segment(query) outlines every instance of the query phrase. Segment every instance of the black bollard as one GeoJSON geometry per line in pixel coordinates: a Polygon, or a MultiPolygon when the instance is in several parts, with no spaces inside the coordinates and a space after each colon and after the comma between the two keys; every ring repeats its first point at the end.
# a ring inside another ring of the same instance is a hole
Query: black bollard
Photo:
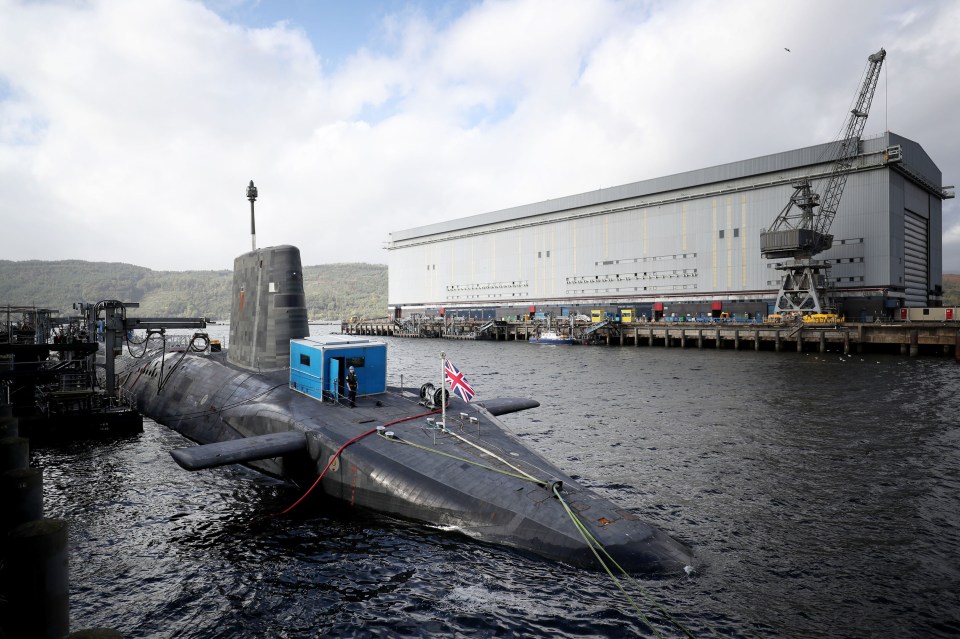
{"type": "Polygon", "coordinates": [[[10,437],[19,437],[19,419],[16,417],[0,417],[0,439],[10,437]]]}
{"type": "Polygon", "coordinates": [[[64,519],[42,519],[23,524],[11,530],[6,538],[3,592],[7,601],[7,613],[4,620],[6,636],[14,637],[60,638],[69,634],[68,525],[64,519]]]}
{"type": "Polygon", "coordinates": [[[39,520],[43,518],[43,492],[42,469],[34,468],[23,468],[7,471],[0,475],[0,508],[5,514],[3,523],[0,527],[0,532],[5,534],[13,528],[27,522],[39,520]]]}
{"type": "Polygon", "coordinates": [[[12,470],[29,467],[29,440],[25,438],[15,437],[5,437],[0,440],[0,473],[12,470]]]}

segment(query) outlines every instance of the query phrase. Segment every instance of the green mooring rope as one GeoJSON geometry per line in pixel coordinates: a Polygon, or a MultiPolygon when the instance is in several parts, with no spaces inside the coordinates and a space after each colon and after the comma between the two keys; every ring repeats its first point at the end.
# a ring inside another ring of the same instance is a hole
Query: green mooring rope
{"type": "Polygon", "coordinates": [[[600,555],[599,550],[644,596],[654,606],[677,628],[691,639],[695,639],[694,635],[681,622],[677,621],[663,605],[658,602],[624,569],[616,561],[590,532],[572,510],[560,494],[558,488],[554,486],[553,491],[577,529],[605,571],[611,578],[650,629],[654,632],[657,637],[662,637],[659,631],[655,628],[623,586],[600,555]]]}
{"type": "MultiPolygon", "coordinates": [[[[642,610],[601,556],[601,552],[607,559],[634,587],[678,629],[691,639],[697,639],[681,622],[677,621],[665,607],[654,599],[645,588],[630,575],[609,553],[580,520],[560,494],[559,489],[554,484],[553,492],[600,565],[636,611],[640,618],[654,633],[660,639],[664,637],[642,610]]],[[[522,474],[509,472],[459,456],[454,455],[398,437],[387,438],[397,442],[514,478],[532,482],[545,487],[549,482],[537,479],[505,461],[498,456],[458,436],[463,441],[479,449],[522,474]]]]}

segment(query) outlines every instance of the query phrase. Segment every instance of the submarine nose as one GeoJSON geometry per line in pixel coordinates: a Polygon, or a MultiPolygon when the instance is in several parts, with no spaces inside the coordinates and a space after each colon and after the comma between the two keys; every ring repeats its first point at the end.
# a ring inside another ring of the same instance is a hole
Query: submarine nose
{"type": "MultiPolygon", "coordinates": [[[[621,568],[631,574],[657,577],[678,576],[691,573],[695,566],[695,558],[692,549],[657,528],[647,527],[646,534],[636,535],[636,530],[625,532],[612,539],[610,535],[596,535],[606,551],[621,568]]],[[[592,561],[596,565],[596,557],[592,561]]]]}

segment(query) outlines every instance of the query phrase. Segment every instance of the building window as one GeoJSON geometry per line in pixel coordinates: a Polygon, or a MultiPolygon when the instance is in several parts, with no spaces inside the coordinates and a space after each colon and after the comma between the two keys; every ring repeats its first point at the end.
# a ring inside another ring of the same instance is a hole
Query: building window
{"type": "Polygon", "coordinates": [[[724,239],[724,230],[722,229],[720,230],[719,231],[719,239],[724,239]]]}
{"type": "Polygon", "coordinates": [[[550,252],[548,249],[546,252],[546,257],[549,258],[550,256],[550,252]]]}
{"type": "Polygon", "coordinates": [[[735,228],[733,231],[733,237],[735,238],[739,237],[739,228],[735,228]]]}

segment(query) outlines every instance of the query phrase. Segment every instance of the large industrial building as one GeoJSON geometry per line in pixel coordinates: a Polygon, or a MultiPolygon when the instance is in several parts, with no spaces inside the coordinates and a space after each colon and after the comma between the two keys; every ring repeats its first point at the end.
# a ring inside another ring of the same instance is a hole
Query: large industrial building
{"type": "MultiPolygon", "coordinates": [[[[392,233],[389,242],[389,306],[395,317],[446,312],[490,320],[545,311],[560,315],[632,309],[635,317],[728,315],[756,317],[771,313],[783,276],[775,260],[761,258],[760,237],[790,200],[793,183],[807,177],[815,188],[831,173],[838,141],[486,213],[392,233]]],[[[826,291],[837,311],[853,321],[893,316],[900,307],[940,306],[942,299],[942,200],[954,195],[942,186],[941,171],[918,143],[890,132],[860,141],[832,227],[833,247],[816,257],[829,263],[826,291]]]]}

